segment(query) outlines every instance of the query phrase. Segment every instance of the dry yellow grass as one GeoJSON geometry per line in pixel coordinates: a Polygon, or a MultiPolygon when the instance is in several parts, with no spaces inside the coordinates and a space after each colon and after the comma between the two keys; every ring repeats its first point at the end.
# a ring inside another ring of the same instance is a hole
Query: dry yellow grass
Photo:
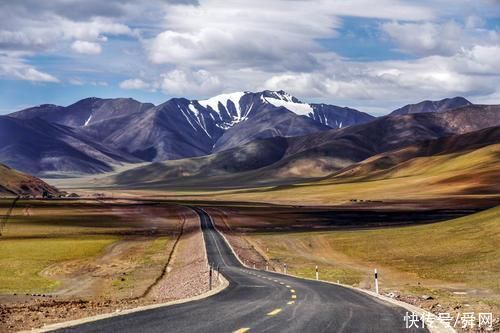
{"type": "Polygon", "coordinates": [[[488,304],[500,310],[500,220],[500,206],[489,210],[452,220],[426,225],[406,227],[373,229],[369,230],[316,232],[251,234],[247,237],[262,250],[269,249],[268,256],[273,260],[288,263],[291,272],[303,276],[312,277],[316,263],[321,267],[322,278],[351,284],[372,280],[372,269],[376,267],[381,271],[382,285],[387,289],[395,288],[412,293],[430,293],[441,299],[467,303],[488,304]],[[460,296],[453,293],[456,289],[467,293],[460,296]]]}

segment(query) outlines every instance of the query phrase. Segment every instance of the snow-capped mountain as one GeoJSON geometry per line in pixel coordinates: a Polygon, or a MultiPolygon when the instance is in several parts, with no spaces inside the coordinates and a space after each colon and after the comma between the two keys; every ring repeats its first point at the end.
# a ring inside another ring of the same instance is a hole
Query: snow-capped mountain
{"type": "Polygon", "coordinates": [[[190,100],[183,98],[174,98],[156,106],[149,103],[143,103],[130,99],[110,99],[88,98],[77,102],[67,107],[52,105],[43,105],[13,113],[10,117],[27,120],[36,118],[47,123],[71,127],[76,134],[104,145],[112,150],[146,161],[160,161],[205,155],[238,146],[254,140],[279,136],[286,137],[304,135],[370,121],[374,117],[356,110],[323,104],[306,104],[284,91],[264,91],[260,92],[238,92],[220,95],[202,100],[190,100]]]}
{"type": "Polygon", "coordinates": [[[299,116],[305,116],[331,128],[340,128],[372,120],[374,117],[370,115],[354,109],[325,104],[309,104],[301,102],[300,100],[284,91],[265,91],[257,93],[245,92],[238,92],[227,94],[222,94],[206,100],[196,101],[192,101],[190,108],[193,112],[201,112],[200,107],[206,110],[215,112],[214,117],[217,118],[222,122],[218,125],[225,129],[229,128],[238,123],[246,120],[251,116],[257,113],[259,109],[266,105],[271,105],[275,107],[283,107],[299,116]]]}

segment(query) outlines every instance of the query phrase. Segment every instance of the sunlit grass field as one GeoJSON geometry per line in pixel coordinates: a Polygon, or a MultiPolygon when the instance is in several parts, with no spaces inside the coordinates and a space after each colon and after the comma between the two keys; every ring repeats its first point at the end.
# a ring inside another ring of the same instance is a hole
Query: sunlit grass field
{"type": "MultiPolygon", "coordinates": [[[[81,272],[85,277],[92,276],[92,270],[98,271],[99,278],[116,280],[117,289],[124,289],[124,281],[130,281],[130,285],[156,279],[168,254],[167,250],[171,234],[177,230],[179,221],[175,218],[167,219],[154,218],[147,208],[130,206],[108,205],[99,203],[63,202],[19,201],[12,216],[6,224],[0,239],[0,294],[25,293],[40,293],[57,291],[61,284],[59,276],[74,278],[81,272]],[[121,246],[112,252],[109,247],[120,242],[121,246]],[[42,274],[49,266],[51,275],[42,274]],[[106,260],[100,259],[107,252],[106,260]],[[65,263],[72,265],[60,266],[65,263]]],[[[3,199],[0,203],[0,208],[3,212],[9,204],[9,200],[3,199]]]]}
{"type": "Polygon", "coordinates": [[[379,268],[382,284],[386,288],[401,288],[415,292],[443,294],[441,289],[449,289],[466,290],[470,295],[467,299],[478,302],[482,301],[500,307],[500,206],[476,214],[438,223],[417,226],[346,231],[310,232],[291,233],[281,232],[250,234],[246,236],[252,243],[257,245],[272,260],[288,264],[290,273],[310,278],[314,277],[314,266],[319,265],[321,279],[350,284],[358,284],[363,280],[372,281],[373,268],[379,268]],[[483,296],[477,298],[471,294],[483,296]]]}
{"type": "Polygon", "coordinates": [[[105,247],[118,240],[120,238],[111,236],[97,236],[85,235],[87,236],[37,239],[9,240],[0,240],[0,293],[23,292],[45,292],[53,290],[58,287],[59,283],[57,280],[53,280],[42,277],[39,273],[45,268],[52,264],[63,261],[87,258],[95,256],[102,252],[105,247]]]}

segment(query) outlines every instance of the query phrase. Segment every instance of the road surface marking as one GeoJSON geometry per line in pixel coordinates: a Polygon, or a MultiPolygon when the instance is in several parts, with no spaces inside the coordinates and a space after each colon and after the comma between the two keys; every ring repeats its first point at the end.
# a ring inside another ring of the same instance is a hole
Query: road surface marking
{"type": "Polygon", "coordinates": [[[274,282],[278,282],[278,280],[273,280],[274,282]]]}
{"type": "Polygon", "coordinates": [[[293,289],[290,290],[291,293],[295,293],[295,290],[293,289]]]}
{"type": "Polygon", "coordinates": [[[295,301],[290,301],[286,304],[291,305],[295,303],[295,301]]]}
{"type": "Polygon", "coordinates": [[[239,329],[233,332],[236,333],[245,333],[250,331],[250,328],[241,328],[239,329]]]}
{"type": "Polygon", "coordinates": [[[291,296],[292,299],[296,299],[297,297],[295,294],[291,296]]]}
{"type": "MultiPolygon", "coordinates": [[[[210,236],[211,235],[214,242],[216,246],[216,248],[219,254],[220,258],[225,266],[227,266],[227,265],[223,257],[218,245],[217,240],[216,240],[213,232],[209,232],[210,236]]],[[[212,220],[210,216],[206,213],[205,213],[207,216],[209,221],[212,226],[213,230],[215,230],[215,225],[212,220]]]]}
{"type": "Polygon", "coordinates": [[[284,283],[282,282],[279,283],[282,285],[284,285],[284,283]]]}
{"type": "Polygon", "coordinates": [[[291,288],[291,286],[290,285],[286,285],[286,288],[291,288]]]}
{"type": "Polygon", "coordinates": [[[282,310],[283,309],[280,308],[276,309],[266,314],[269,316],[273,316],[281,312],[282,310]]]}

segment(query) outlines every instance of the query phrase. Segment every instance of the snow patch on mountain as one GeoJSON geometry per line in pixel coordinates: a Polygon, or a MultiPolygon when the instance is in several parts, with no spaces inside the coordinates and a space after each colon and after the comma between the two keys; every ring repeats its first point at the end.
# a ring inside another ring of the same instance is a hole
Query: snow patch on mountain
{"type": "Polygon", "coordinates": [[[308,104],[304,103],[300,103],[294,102],[290,99],[285,99],[287,100],[266,97],[265,100],[269,103],[277,107],[284,107],[293,112],[299,115],[309,116],[310,114],[314,112],[313,108],[308,104]]]}
{"type": "Polygon", "coordinates": [[[236,93],[231,93],[218,95],[209,99],[205,100],[197,101],[200,105],[206,108],[210,107],[211,108],[218,113],[220,113],[219,108],[219,102],[227,111],[229,102],[230,101],[233,103],[237,112],[237,118],[242,118],[242,115],[240,103],[241,98],[245,95],[245,92],[234,92],[236,93]]]}
{"type": "Polygon", "coordinates": [[[84,124],[84,127],[88,125],[92,119],[93,115],[90,115],[89,117],[84,124]]]}

